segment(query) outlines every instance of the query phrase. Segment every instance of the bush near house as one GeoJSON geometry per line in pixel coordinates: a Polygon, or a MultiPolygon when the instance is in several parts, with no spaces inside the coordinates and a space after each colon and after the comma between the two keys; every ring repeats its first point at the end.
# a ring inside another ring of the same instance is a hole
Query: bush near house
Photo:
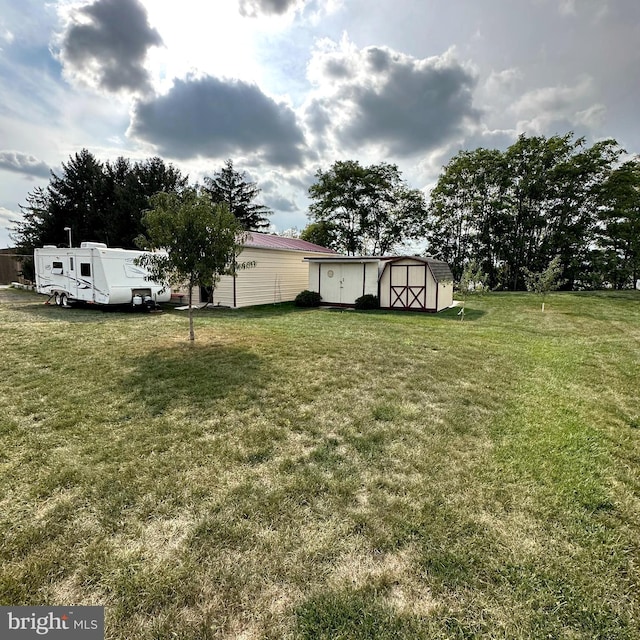
{"type": "Polygon", "coordinates": [[[320,304],[322,299],[320,293],[308,290],[304,290],[296,296],[295,301],[295,305],[299,307],[305,307],[309,308],[314,307],[318,307],[320,304]]]}

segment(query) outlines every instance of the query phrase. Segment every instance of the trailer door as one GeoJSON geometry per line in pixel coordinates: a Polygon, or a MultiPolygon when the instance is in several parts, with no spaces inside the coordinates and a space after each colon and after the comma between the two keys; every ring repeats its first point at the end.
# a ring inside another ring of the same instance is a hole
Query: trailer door
{"type": "Polygon", "coordinates": [[[74,273],[76,277],[77,289],[76,295],[78,300],[89,301],[93,301],[93,267],[90,255],[77,255],[74,261],[74,273]]]}
{"type": "Polygon", "coordinates": [[[67,279],[68,283],[67,287],[69,294],[72,298],[77,298],[78,284],[76,269],[77,267],[75,255],[72,253],[68,253],[67,256],[68,261],[67,268],[67,279]]]}

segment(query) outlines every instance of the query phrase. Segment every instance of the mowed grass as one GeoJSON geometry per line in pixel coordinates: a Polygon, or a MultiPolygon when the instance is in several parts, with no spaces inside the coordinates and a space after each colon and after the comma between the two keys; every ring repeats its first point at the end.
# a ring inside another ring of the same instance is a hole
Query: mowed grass
{"type": "Polygon", "coordinates": [[[640,293],[558,293],[549,297],[543,314],[538,299],[526,294],[494,294],[468,302],[464,323],[453,309],[437,315],[372,312],[301,311],[287,305],[250,310],[201,312],[196,319],[196,345],[187,344],[187,316],[179,312],[146,315],[44,306],[42,296],[0,290],[0,438],[1,499],[0,524],[0,604],[104,604],[108,639],[311,638],[640,638],[640,293]]]}

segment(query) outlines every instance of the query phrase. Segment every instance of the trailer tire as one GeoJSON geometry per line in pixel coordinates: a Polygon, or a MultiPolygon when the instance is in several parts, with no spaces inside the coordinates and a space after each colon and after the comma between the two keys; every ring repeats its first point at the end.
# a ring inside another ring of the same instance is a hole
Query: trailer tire
{"type": "Polygon", "coordinates": [[[55,292],[54,297],[55,305],[57,306],[61,306],[62,302],[61,298],[61,294],[59,292],[55,292]]]}
{"type": "Polygon", "coordinates": [[[64,307],[65,308],[70,308],[71,305],[69,304],[68,297],[67,295],[63,293],[60,297],[60,306],[64,307]]]}

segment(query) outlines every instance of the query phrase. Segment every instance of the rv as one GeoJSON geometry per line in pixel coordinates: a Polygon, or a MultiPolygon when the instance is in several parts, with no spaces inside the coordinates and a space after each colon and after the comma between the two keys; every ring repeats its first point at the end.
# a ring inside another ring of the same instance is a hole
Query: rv
{"type": "Polygon", "coordinates": [[[56,305],[66,307],[76,302],[81,302],[102,305],[128,305],[145,310],[156,309],[157,303],[169,301],[171,293],[167,285],[148,280],[148,273],[143,267],[136,264],[136,259],[146,253],[141,251],[108,248],[106,244],[95,242],[82,242],[80,248],[59,248],[50,244],[34,250],[34,259],[37,291],[54,299],[56,305]]]}

